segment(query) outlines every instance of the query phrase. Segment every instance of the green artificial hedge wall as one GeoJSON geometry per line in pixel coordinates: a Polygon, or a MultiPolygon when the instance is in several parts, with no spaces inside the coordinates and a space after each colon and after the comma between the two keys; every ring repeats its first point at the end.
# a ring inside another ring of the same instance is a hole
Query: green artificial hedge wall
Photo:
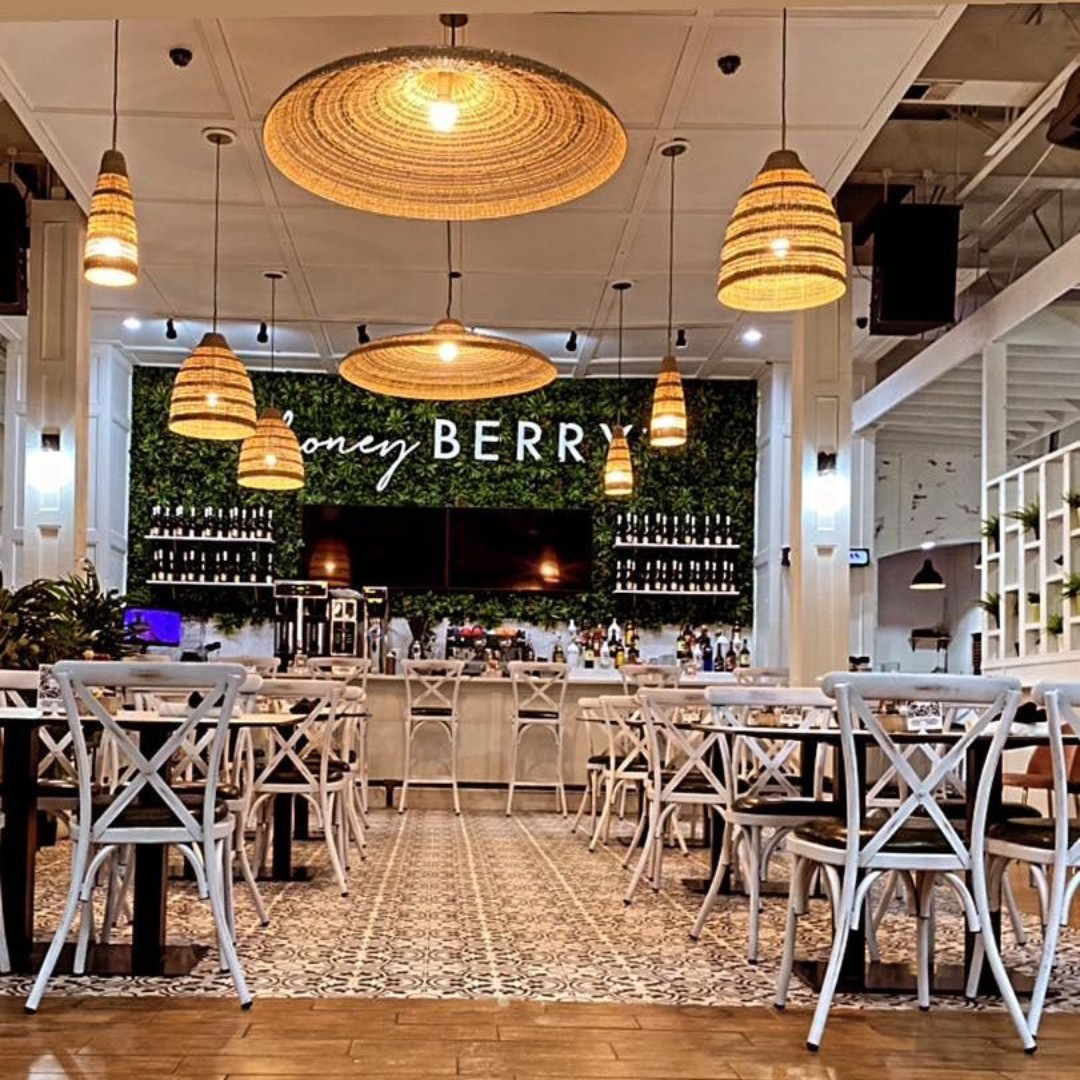
{"type": "Polygon", "coordinates": [[[624,384],[623,423],[635,425],[630,437],[636,471],[634,496],[630,501],[605,499],[600,478],[607,443],[598,425],[614,422],[618,389],[612,380],[558,380],[547,389],[524,397],[454,404],[401,401],[368,394],[331,375],[255,373],[256,400],[291,410],[300,441],[343,435],[347,444],[368,436],[419,442],[381,493],[375,485],[393,458],[319,450],[306,458],[306,487],[297,495],[251,492],[235,484],[237,445],[191,440],[172,435],[166,426],[174,370],[138,367],[134,373],[131,453],[129,595],[136,602],[180,607],[186,614],[214,619],[223,630],[273,614],[268,590],[148,586],[153,544],[147,540],[151,505],[273,506],[275,522],[274,570],[279,577],[301,576],[300,504],[592,508],[594,519],[594,588],[587,594],[557,597],[523,594],[409,594],[391,598],[393,615],[461,618],[464,614],[490,625],[507,618],[545,625],[572,617],[580,624],[632,616],[640,624],[750,621],[756,451],[756,384],[746,381],[687,383],[690,443],[675,451],[649,450],[644,439],[653,382],[639,379],[624,384]],[[739,549],[735,561],[739,598],[613,596],[615,553],[612,548],[617,511],[626,510],[730,514],[739,549]],[[473,422],[478,419],[502,420],[501,458],[497,463],[472,459],[473,422]],[[558,462],[556,432],[559,422],[576,422],[585,429],[584,464],[558,462]],[[519,419],[536,421],[544,428],[540,461],[516,462],[514,433],[519,419]],[[456,422],[462,442],[462,455],[451,461],[433,459],[432,436],[436,417],[456,422]]]}

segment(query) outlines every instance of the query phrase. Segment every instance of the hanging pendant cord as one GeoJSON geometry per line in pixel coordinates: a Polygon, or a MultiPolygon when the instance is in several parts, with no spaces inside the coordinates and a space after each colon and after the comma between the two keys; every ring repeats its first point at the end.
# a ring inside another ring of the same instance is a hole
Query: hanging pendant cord
{"type": "Polygon", "coordinates": [[[446,221],[446,250],[448,271],[446,315],[448,319],[452,317],[453,289],[454,276],[452,252],[452,228],[450,220],[446,221]]]}
{"type": "Polygon", "coordinates": [[[120,20],[114,20],[114,29],[112,107],[112,131],[111,146],[114,151],[117,145],[118,117],[118,79],[119,57],[119,36],[120,20]]]}
{"type": "Polygon", "coordinates": [[[619,305],[618,328],[618,356],[617,379],[617,425],[621,430],[622,424],[622,396],[623,331],[624,309],[624,290],[620,289],[618,295],[619,305]]]}
{"type": "Polygon", "coordinates": [[[214,206],[214,232],[213,255],[213,304],[213,330],[216,334],[218,327],[218,289],[219,265],[220,179],[221,142],[217,141],[215,145],[215,183],[214,206]]]}
{"type": "Polygon", "coordinates": [[[270,334],[270,350],[271,374],[273,375],[275,371],[276,327],[276,296],[277,278],[271,278],[271,311],[270,334]]]}
{"type": "Polygon", "coordinates": [[[782,67],[781,90],[781,149],[786,150],[787,120],[787,60],[788,38],[788,10],[785,6],[782,10],[782,67]]]}
{"type": "Polygon", "coordinates": [[[673,275],[674,253],[675,207],[675,163],[676,157],[673,153],[670,159],[669,222],[668,283],[667,304],[667,355],[673,355],[672,327],[673,323],[673,275]]]}

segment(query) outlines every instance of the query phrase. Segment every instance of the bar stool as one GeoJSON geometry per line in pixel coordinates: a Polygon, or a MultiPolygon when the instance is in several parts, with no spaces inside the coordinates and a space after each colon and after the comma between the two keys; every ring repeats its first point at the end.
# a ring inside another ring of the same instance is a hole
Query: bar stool
{"type": "Polygon", "coordinates": [[[563,817],[568,815],[563,774],[563,707],[568,681],[569,667],[564,663],[514,661],[508,664],[514,701],[513,728],[513,755],[506,814],[511,817],[515,787],[542,788],[555,787],[563,817]],[[550,732],[555,742],[556,754],[555,782],[518,780],[519,751],[525,734],[529,729],[538,729],[550,732]]]}
{"type": "Polygon", "coordinates": [[[457,770],[460,718],[458,712],[458,699],[464,662],[459,660],[406,660],[403,665],[406,694],[404,768],[399,813],[405,812],[409,783],[419,783],[428,786],[450,786],[452,790],[454,813],[460,815],[457,770]],[[412,776],[412,755],[414,739],[421,728],[429,724],[436,724],[448,735],[450,752],[449,777],[429,777],[421,778],[412,776]]]}
{"type": "MultiPolygon", "coordinates": [[[[5,931],[5,923],[2,902],[2,893],[0,893],[0,974],[10,972],[11,968],[9,951],[7,945],[5,931]]],[[[3,813],[0,813],[0,834],[2,834],[5,822],[3,813]]]]}

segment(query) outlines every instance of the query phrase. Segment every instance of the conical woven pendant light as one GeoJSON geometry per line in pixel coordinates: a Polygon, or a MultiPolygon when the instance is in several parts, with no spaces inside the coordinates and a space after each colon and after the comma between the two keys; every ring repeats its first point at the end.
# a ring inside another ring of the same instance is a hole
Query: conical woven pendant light
{"type": "MultiPolygon", "coordinates": [[[[263,409],[258,419],[255,433],[242,442],[238,465],[238,484],[245,487],[271,491],[297,490],[304,485],[304,464],[297,436],[285,422],[281,410],[271,405],[263,409]]],[[[269,271],[264,275],[271,283],[271,315],[269,332],[271,376],[275,370],[276,326],[276,285],[285,276],[283,271],[269,271]]]]}
{"type": "Polygon", "coordinates": [[[268,158],[289,180],[321,197],[357,209],[400,217],[440,220],[476,220],[528,213],[571,201],[600,186],[618,170],[627,152],[627,133],[609,105],[592,90],[566,74],[537,62],[505,53],[459,45],[455,33],[467,22],[465,15],[443,15],[451,40],[442,46],[391,48],[345,58],[307,74],[286,90],[270,108],[264,120],[263,139],[268,158]]]}
{"type": "Polygon", "coordinates": [[[447,222],[448,295],[445,316],[429,330],[379,339],[362,345],[348,353],[339,366],[340,375],[354,385],[374,393],[412,399],[444,401],[455,400],[479,400],[520,394],[540,389],[555,379],[558,371],[546,356],[526,345],[512,340],[470,331],[457,319],[452,317],[453,283],[461,275],[452,269],[451,230],[447,222]]]}
{"type": "Polygon", "coordinates": [[[83,261],[85,279],[93,284],[111,287],[129,287],[137,283],[139,266],[135,205],[124,155],[117,148],[119,48],[119,19],[114,24],[113,48],[112,119],[111,147],[103,154],[88,216],[83,261]]]}
{"type": "Polygon", "coordinates": [[[627,438],[621,421],[622,411],[623,312],[625,291],[632,287],[630,282],[615,282],[611,287],[617,291],[619,307],[618,324],[618,386],[617,417],[605,461],[603,476],[604,492],[606,496],[616,498],[630,497],[633,493],[633,467],[627,438]]]}
{"type": "Polygon", "coordinates": [[[675,220],[675,160],[689,148],[685,140],[675,140],[661,149],[661,154],[668,158],[670,164],[668,282],[667,313],[667,352],[663,359],[653,397],[649,431],[649,445],[656,448],[674,448],[684,445],[687,439],[687,417],[683,387],[675,358],[672,333],[673,315],[674,228],[675,220]]]}
{"type": "Polygon", "coordinates": [[[782,312],[808,309],[835,301],[845,294],[847,283],[846,255],[840,224],[830,197],[786,145],[787,9],[783,13],[781,149],[770,154],[760,172],[740,198],[728,224],[721,253],[718,300],[726,306],[740,310],[760,312],[782,312]]]}
{"type": "Polygon", "coordinates": [[[218,315],[219,242],[220,224],[220,149],[234,142],[235,134],[227,129],[209,128],[203,134],[215,148],[214,238],[213,255],[213,330],[205,335],[191,355],[185,360],[174,382],[170,399],[169,430],[178,435],[207,440],[244,440],[255,432],[256,425],[255,399],[249,373],[230,348],[224,336],[217,331],[218,315]]]}

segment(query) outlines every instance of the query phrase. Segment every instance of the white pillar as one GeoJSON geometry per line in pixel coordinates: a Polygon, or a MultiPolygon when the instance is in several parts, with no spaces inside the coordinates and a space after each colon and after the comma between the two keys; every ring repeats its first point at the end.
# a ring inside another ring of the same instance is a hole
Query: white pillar
{"type": "Polygon", "coordinates": [[[86,220],[79,206],[70,200],[35,201],[31,215],[32,256],[30,260],[29,305],[24,377],[20,389],[25,395],[24,463],[21,487],[11,492],[16,520],[22,524],[22,550],[11,570],[14,585],[38,577],[53,577],[74,571],[85,556],[88,496],[89,313],[88,291],[81,271],[86,220]],[[44,450],[42,438],[59,435],[59,453],[44,450]]]}
{"type": "Polygon", "coordinates": [[[877,590],[878,578],[874,546],[876,526],[876,435],[872,428],[853,437],[851,453],[852,480],[851,489],[850,546],[858,548],[869,548],[872,562],[867,568],[851,568],[849,579],[851,612],[850,639],[850,655],[874,657],[878,615],[877,590]]]}
{"type": "Polygon", "coordinates": [[[759,380],[754,577],[753,665],[768,667],[788,667],[788,592],[787,571],[782,568],[782,552],[788,541],[788,522],[786,512],[790,496],[791,429],[790,414],[791,392],[790,364],[773,362],[759,380]]]}
{"type": "Polygon", "coordinates": [[[852,396],[851,311],[850,290],[837,303],[797,314],[794,321],[792,405],[792,438],[790,679],[793,685],[809,685],[831,670],[847,670],[850,642],[849,563],[852,466],[852,396]],[[835,473],[823,474],[818,470],[820,453],[836,453],[835,473]]]}

